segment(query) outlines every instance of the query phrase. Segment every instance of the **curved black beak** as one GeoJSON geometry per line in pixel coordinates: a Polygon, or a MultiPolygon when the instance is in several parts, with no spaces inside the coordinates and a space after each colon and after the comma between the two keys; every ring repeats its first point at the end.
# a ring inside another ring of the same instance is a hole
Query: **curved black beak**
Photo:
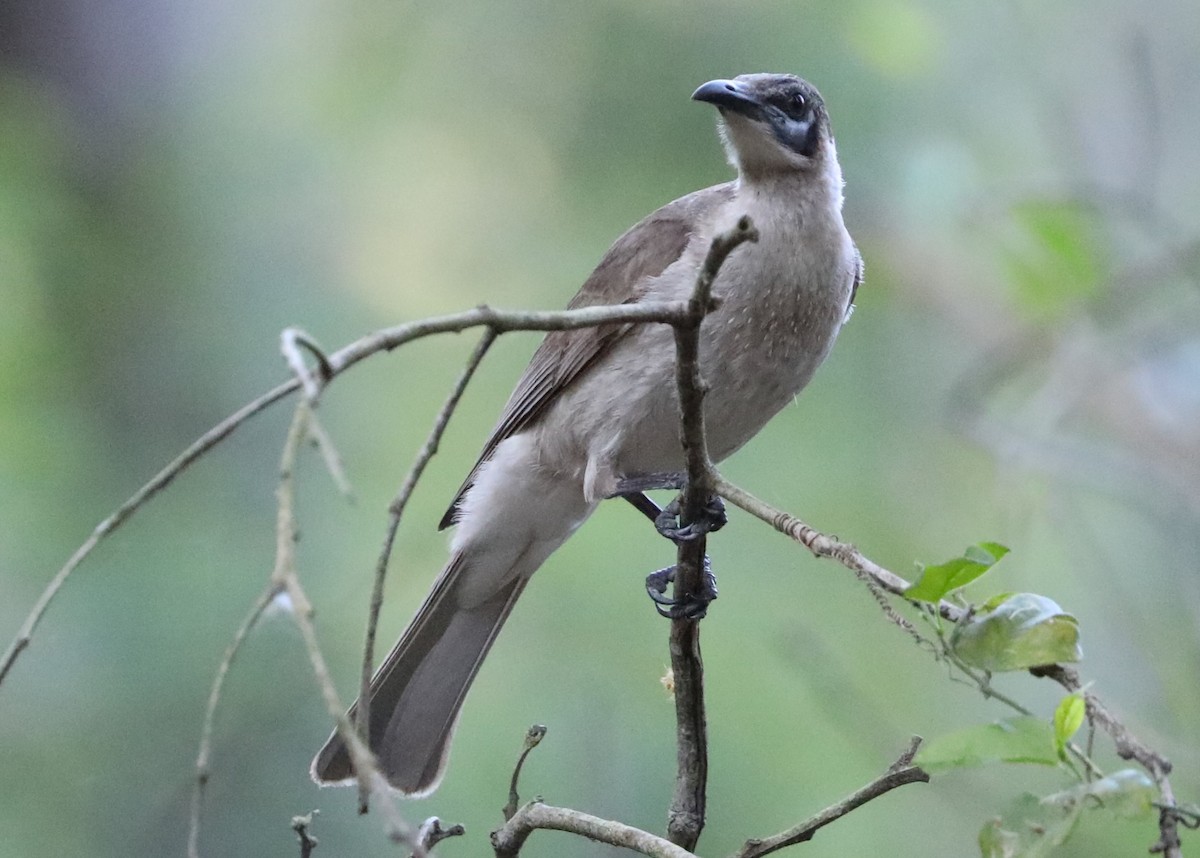
{"type": "Polygon", "coordinates": [[[749,116],[757,116],[762,108],[757,98],[751,94],[746,86],[734,80],[719,79],[703,83],[692,95],[693,100],[709,103],[723,110],[729,110],[749,116]]]}

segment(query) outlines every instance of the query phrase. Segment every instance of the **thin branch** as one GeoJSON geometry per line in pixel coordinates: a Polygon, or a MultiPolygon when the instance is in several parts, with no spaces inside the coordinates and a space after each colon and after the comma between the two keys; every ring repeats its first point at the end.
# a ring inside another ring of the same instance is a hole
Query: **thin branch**
{"type": "Polygon", "coordinates": [[[309,417],[308,436],[314,446],[320,454],[328,472],[339,491],[350,503],[354,503],[354,495],[352,486],[346,474],[341,456],[332,440],[317,417],[316,412],[312,411],[309,417]]]}
{"type": "Polygon", "coordinates": [[[345,713],[345,707],[337,693],[320,647],[312,621],[313,608],[296,574],[294,551],[297,531],[294,508],[294,471],[297,452],[305,435],[312,404],[306,398],[297,404],[281,458],[276,535],[277,553],[271,582],[285,591],[291,602],[291,615],[301,634],[314,676],[328,710],[336,721],[339,734],[345,743],[360,784],[378,799],[388,836],[393,842],[407,844],[418,857],[425,855],[416,833],[400,813],[386,781],[380,773],[370,750],[360,739],[345,713]]]}
{"type": "Polygon", "coordinates": [[[931,779],[924,770],[911,764],[921,741],[921,737],[913,737],[910,746],[889,768],[884,774],[835,804],[823,810],[805,822],[788,830],[762,840],[748,840],[732,858],[758,858],[792,845],[811,840],[819,829],[839,819],[872,800],[900,786],[918,782],[926,783],[931,779]]]}
{"type": "MultiPolygon", "coordinates": [[[[871,561],[854,546],[822,533],[799,519],[758,499],[714,473],[714,489],[720,496],[806,547],[817,557],[832,558],[856,574],[872,581],[880,589],[901,597],[911,584],[905,579],[871,561]]],[[[1084,697],[1089,721],[1110,736],[1119,757],[1139,763],[1157,783],[1166,804],[1174,806],[1174,795],[1168,776],[1173,766],[1167,759],[1134,736],[1094,693],[1084,691],[1084,697]]],[[[1070,693],[1080,691],[1083,687],[1075,670],[1067,665],[1055,664],[1029,669],[1033,676],[1051,678],[1070,693]]],[[[1160,842],[1154,846],[1169,858],[1179,858],[1181,852],[1178,845],[1177,816],[1164,811],[1160,816],[1160,842]]],[[[967,614],[962,608],[943,601],[937,607],[940,617],[958,623],[967,614]]]]}
{"type": "Polygon", "coordinates": [[[518,787],[520,774],[527,757],[546,735],[547,729],[544,725],[533,724],[526,733],[521,754],[516,762],[510,782],[508,802],[502,810],[505,821],[511,820],[517,811],[519,803],[519,796],[518,787]]]}
{"type": "MultiPolygon", "coordinates": [[[[418,830],[417,838],[421,848],[426,853],[443,840],[465,835],[465,828],[459,823],[446,828],[442,828],[442,822],[437,816],[431,816],[424,821],[418,830]]],[[[409,858],[419,858],[414,852],[409,858]]]]}
{"type": "Polygon", "coordinates": [[[286,589],[294,605],[292,616],[301,632],[317,684],[320,689],[328,711],[336,720],[338,733],[345,744],[359,781],[367,781],[384,819],[386,834],[393,842],[407,844],[418,858],[424,858],[424,850],[416,841],[412,828],[400,813],[388,783],[380,773],[373,756],[367,747],[358,737],[353,725],[345,715],[345,705],[338,696],[319,646],[311,619],[312,607],[295,574],[288,576],[286,589]]]}
{"type": "Polygon", "coordinates": [[[250,631],[278,593],[278,587],[272,582],[261,593],[251,610],[236,631],[219,665],[208,697],[197,758],[195,766],[196,771],[190,813],[187,853],[190,858],[199,858],[199,838],[204,797],[210,774],[211,751],[216,712],[221,699],[224,683],[233,662],[250,631]]]}
{"type": "Polygon", "coordinates": [[[536,801],[525,805],[500,828],[491,833],[491,842],[497,858],[516,858],[525,841],[532,832],[539,829],[551,829],[575,834],[599,842],[631,850],[653,858],[697,858],[693,853],[667,840],[630,826],[577,811],[548,805],[536,801]]]}
{"type": "Polygon", "coordinates": [[[315,810],[308,814],[293,817],[291,827],[296,834],[300,847],[300,858],[309,858],[318,845],[318,840],[309,833],[314,817],[319,812],[315,810]]]}
{"type": "MultiPolygon", "coordinates": [[[[674,326],[676,353],[676,375],[681,417],[681,440],[688,476],[681,501],[681,521],[694,522],[701,518],[712,494],[711,471],[704,426],[703,401],[707,387],[701,375],[699,352],[701,324],[714,305],[711,288],[722,265],[733,249],[748,241],[757,241],[758,234],[748,216],[741,218],[734,229],[714,237],[687,306],[688,316],[674,326]]],[[[672,620],[669,638],[669,649],[674,679],[674,697],[677,725],[677,771],[673,796],[668,813],[668,836],[672,843],[694,851],[706,820],[707,734],[702,661],[698,620],[681,617],[672,620]]],[[[706,539],[702,533],[698,538],[678,545],[673,596],[676,603],[685,603],[701,592],[705,568],[706,539]]]]}
{"type": "MultiPolygon", "coordinates": [[[[703,663],[700,649],[698,621],[680,618],[672,620],[669,641],[676,719],[677,771],[672,801],[668,812],[667,829],[670,841],[688,849],[694,849],[705,824],[706,814],[707,754],[707,728],[703,676],[703,663]]],[[[678,574],[683,564],[676,564],[678,574]]],[[[703,537],[696,542],[704,543],[703,537]]]]}
{"type": "MultiPolygon", "coordinates": [[[[881,589],[894,595],[902,596],[911,583],[902,577],[880,566],[861,553],[854,546],[822,533],[795,516],[767,504],[724,478],[718,473],[713,473],[715,493],[802,545],[819,558],[832,558],[858,575],[864,576],[881,589]]],[[[952,622],[958,622],[967,614],[963,609],[943,600],[938,606],[938,612],[941,617],[952,622]]]]}
{"type": "Polygon", "coordinates": [[[198,842],[202,811],[203,788],[209,777],[208,764],[211,742],[212,721],[225,677],[240,646],[267,604],[281,594],[286,594],[291,606],[291,615],[301,633],[318,687],[350,755],[360,782],[366,782],[382,808],[387,833],[391,841],[408,845],[419,858],[424,858],[425,852],[412,828],[400,814],[385,779],[380,774],[370,751],[359,739],[336,692],[313,628],[311,604],[296,575],[294,550],[296,541],[294,472],[298,451],[307,435],[313,402],[305,398],[298,403],[281,453],[279,485],[277,489],[276,556],[268,585],[235,636],[220,667],[209,702],[197,765],[197,788],[194,794],[188,852],[190,858],[199,858],[198,842]]]}
{"type": "Polygon", "coordinates": [[[0,660],[0,685],[4,680],[20,655],[29,645],[34,632],[52,601],[70,576],[83,560],[87,558],[100,542],[115,531],[148,501],[168,485],[189,466],[251,418],[298,388],[299,384],[295,379],[280,385],[244,406],[201,436],[107,517],[96,526],[91,534],[76,550],[50,581],[29,613],[14,639],[0,660]]]}
{"type": "Polygon", "coordinates": [[[285,442],[280,467],[281,476],[277,494],[276,560],[269,581],[248,615],[236,632],[219,666],[207,704],[196,768],[197,772],[189,827],[188,850],[189,858],[199,858],[199,834],[201,826],[204,792],[210,776],[209,763],[213,726],[225,679],[240,648],[249,632],[268,605],[285,587],[286,573],[294,563],[293,550],[295,535],[293,505],[292,478],[296,452],[306,432],[310,405],[307,399],[297,405],[285,442]]]}
{"type": "MultiPolygon", "coordinates": [[[[369,607],[365,638],[358,700],[356,706],[355,724],[362,739],[369,747],[370,701],[370,686],[373,673],[374,653],[378,622],[384,596],[384,589],[390,557],[401,518],[409,500],[428,463],[436,453],[447,425],[473,375],[497,337],[496,329],[488,327],[485,331],[469,358],[452,391],[435,419],[432,429],[388,509],[389,517],[384,540],[376,565],[369,607]]],[[[369,801],[365,782],[360,780],[359,813],[367,813],[369,801]]]]}
{"type": "MultiPolygon", "coordinates": [[[[418,338],[441,333],[457,332],[486,325],[498,333],[521,330],[538,331],[577,329],[611,323],[672,323],[687,313],[684,302],[645,302],[638,304],[599,306],[553,312],[505,312],[483,306],[461,313],[421,320],[380,330],[349,344],[328,357],[325,362],[329,381],[371,355],[390,350],[418,338]]],[[[54,598],[77,567],[101,542],[198,459],[253,417],[301,387],[301,381],[293,377],[240,408],[197,439],[101,522],[52,578],[32,608],[0,660],[0,685],[22,653],[28,647],[39,623],[54,598]]]]}
{"type": "Polygon", "coordinates": [[[317,342],[304,330],[294,327],[288,327],[281,334],[281,352],[285,361],[292,373],[300,382],[306,398],[313,402],[317,400],[325,383],[329,381],[333,374],[328,358],[317,342]],[[315,377],[309,370],[303,359],[301,351],[306,351],[316,359],[318,371],[315,377]]]}

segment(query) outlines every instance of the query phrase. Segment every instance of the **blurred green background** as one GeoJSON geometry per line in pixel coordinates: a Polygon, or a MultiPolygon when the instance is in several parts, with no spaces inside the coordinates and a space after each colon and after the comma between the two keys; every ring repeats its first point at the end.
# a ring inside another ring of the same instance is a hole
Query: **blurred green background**
{"type": "MultiPolygon", "coordinates": [[[[730,478],[905,574],[987,538],[1014,550],[971,594],[1030,589],[1054,598],[1082,621],[1086,677],[1142,738],[1174,760],[1180,800],[1200,800],[1200,96],[1200,6],[1190,0],[977,4],[930,2],[409,2],[10,1],[0,5],[0,630],[7,643],[51,575],[97,522],[195,436],[285,375],[275,346],[280,328],[299,323],[331,349],[376,327],[473,306],[560,308],[614,237],[655,206],[728,177],[710,108],[687,100],[698,83],[747,71],[795,71],[815,81],[829,102],[848,186],[846,216],[868,264],[857,313],[813,385],[723,470],[730,478]]],[[[275,471],[289,409],[280,407],[238,432],[99,549],[64,590],[0,693],[0,856],[181,854],[203,705],[219,657],[272,567],[275,471]]],[[[722,593],[704,626],[712,750],[707,856],[793,824],[883,771],[914,733],[931,736],[1007,714],[959,683],[888,621],[849,572],[811,557],[738,512],[711,545],[722,593]]],[[[467,824],[472,841],[445,844],[444,855],[485,855],[525,727],[539,720],[551,731],[526,768],[522,793],[661,831],[673,775],[673,710],[661,687],[667,626],[650,611],[640,579],[672,554],[626,504],[609,504],[545,566],[515,612],[468,700],[443,789],[406,812],[467,824]]],[[[474,339],[464,334],[419,343],[363,365],[329,389],[320,412],[344,455],[358,503],[346,505],[312,455],[301,466],[299,563],[343,697],[354,689],[371,570],[391,497],[474,339]]],[[[305,769],[329,727],[293,624],[277,613],[256,629],[230,679],[219,719],[203,842],[205,855],[296,855],[289,818],[318,806],[319,855],[394,855],[374,818],[356,818],[352,790],[316,790],[305,769]]],[[[1025,789],[1044,794],[1067,783],[1059,772],[1012,768],[959,772],[891,794],[818,834],[805,855],[970,856],[979,827],[1025,789]]],[[[536,334],[504,336],[465,401],[404,522],[381,634],[398,635],[445,556],[436,524],[537,341],[536,334]]],[[[1096,818],[1060,854],[1141,855],[1157,836],[1153,821],[1120,825],[1096,818]]],[[[613,849],[539,832],[525,855],[609,855],[613,849]]],[[[1049,684],[1018,675],[998,685],[1047,715],[1059,696],[1049,684]]]]}

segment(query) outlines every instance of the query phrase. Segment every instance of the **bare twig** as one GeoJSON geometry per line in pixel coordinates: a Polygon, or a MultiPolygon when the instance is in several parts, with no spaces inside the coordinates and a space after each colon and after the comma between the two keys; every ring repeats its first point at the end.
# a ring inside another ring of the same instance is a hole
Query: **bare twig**
{"type": "MultiPolygon", "coordinates": [[[[692,522],[700,520],[712,494],[711,468],[705,436],[703,401],[707,388],[701,375],[699,355],[700,329],[706,314],[713,309],[712,286],[724,261],[735,248],[748,241],[757,241],[758,234],[748,216],[741,218],[735,228],[713,239],[689,302],[687,319],[675,325],[676,376],[681,416],[681,440],[687,468],[687,481],[681,501],[681,520],[692,522]]],[[[697,619],[681,617],[672,620],[669,638],[677,725],[677,772],[667,828],[671,842],[694,851],[706,819],[707,739],[702,660],[697,619]]],[[[703,533],[696,539],[678,544],[673,598],[678,605],[693,599],[702,589],[706,541],[703,533]]]]}
{"type": "MultiPolygon", "coordinates": [[[[377,331],[350,344],[326,358],[322,372],[331,380],[362,360],[383,351],[388,351],[415,339],[440,333],[459,332],[474,327],[487,326],[499,333],[522,330],[567,330],[613,323],[672,323],[687,313],[684,302],[645,302],[612,306],[598,306],[554,312],[505,312],[483,306],[461,313],[421,320],[377,331]]],[[[6,677],[21,654],[29,645],[40,621],[59,591],[77,567],[94,549],[146,503],[203,455],[260,412],[302,387],[301,381],[293,377],[240,408],[197,439],[101,522],[52,578],[32,608],[0,660],[0,685],[6,677]]]]}
{"type": "Polygon", "coordinates": [[[250,631],[277,594],[279,588],[272,582],[263,590],[245,619],[236,631],[218,667],[206,706],[198,754],[195,766],[196,771],[191,804],[187,853],[190,858],[199,858],[198,846],[204,796],[210,773],[210,758],[216,711],[219,705],[225,680],[236,656],[250,631]]]}
{"type": "Polygon", "coordinates": [[[276,557],[268,585],[235,636],[218,671],[209,703],[197,766],[197,787],[194,796],[189,842],[189,858],[198,858],[203,789],[208,777],[208,762],[213,716],[218,705],[224,678],[243,640],[270,600],[285,593],[291,605],[291,616],[299,629],[319,688],[328,709],[337,722],[339,733],[346,745],[360,782],[366,782],[382,808],[387,834],[392,841],[409,845],[415,854],[423,858],[425,851],[416,838],[416,833],[400,814],[386,782],[380,773],[370,752],[357,736],[334,687],[311,621],[312,606],[296,575],[294,552],[296,536],[294,501],[294,472],[298,450],[306,436],[313,403],[306,398],[298,403],[284,444],[280,462],[280,481],[277,490],[276,557]]]}
{"type": "MultiPolygon", "coordinates": [[[[818,531],[799,519],[758,499],[714,473],[714,487],[717,494],[803,545],[819,557],[832,558],[861,577],[871,580],[879,589],[903,597],[911,582],[873,562],[854,547],[818,531]]],[[[1110,736],[1119,757],[1139,763],[1156,781],[1166,805],[1174,806],[1174,795],[1168,776],[1172,767],[1167,759],[1135,737],[1095,694],[1085,691],[1084,696],[1089,721],[1110,736]]],[[[1169,858],[1180,858],[1176,815],[1164,811],[1160,816],[1160,841],[1154,846],[1169,858]]],[[[1032,675],[1052,679],[1069,692],[1081,691],[1082,685],[1076,671],[1068,666],[1057,664],[1030,669],[1032,675]]],[[[941,617],[952,622],[963,620],[966,611],[943,600],[936,608],[941,617]]]]}
{"type": "Polygon", "coordinates": [[[424,849],[416,838],[416,834],[400,813],[386,781],[379,772],[374,757],[358,736],[345,713],[345,707],[337,693],[319,645],[312,622],[312,607],[296,573],[294,558],[296,535],[294,504],[294,469],[298,449],[306,433],[311,404],[306,398],[297,404],[293,421],[286,440],[280,466],[281,476],[277,492],[278,506],[276,534],[276,560],[271,582],[285,591],[291,602],[291,614],[302,636],[314,676],[330,714],[336,719],[338,732],[345,743],[359,781],[378,799],[388,836],[394,842],[407,844],[417,856],[424,856],[424,849]]]}
{"type": "Polygon", "coordinates": [[[517,811],[519,803],[518,783],[521,771],[526,760],[531,751],[539,744],[546,734],[547,728],[543,725],[535,724],[530,727],[525,736],[522,751],[515,765],[511,779],[508,800],[502,811],[505,821],[511,820],[517,811]]]}
{"type": "Polygon", "coordinates": [[[87,558],[100,542],[119,528],[123,523],[195,461],[227,437],[249,419],[298,388],[299,383],[293,379],[273,389],[244,406],[201,436],[100,523],[57,572],[43,591],[0,661],[0,683],[1,685],[20,655],[30,644],[33,634],[52,601],[70,576],[83,560],[87,558]]]}
{"type": "Polygon", "coordinates": [[[281,334],[281,351],[286,363],[296,379],[300,382],[306,398],[315,403],[319,396],[323,387],[333,376],[333,371],[328,358],[317,342],[305,331],[299,328],[288,327],[281,334]],[[315,377],[308,369],[301,353],[302,349],[315,357],[317,363],[318,371],[315,377]]]}
{"type": "MultiPolygon", "coordinates": [[[[720,474],[714,474],[714,489],[720,496],[806,547],[817,557],[834,559],[855,573],[862,573],[884,591],[900,596],[910,586],[910,582],[875,563],[863,555],[852,545],[840,541],[817,530],[798,518],[766,503],[726,480],[720,474]]],[[[965,615],[963,609],[943,601],[939,606],[939,612],[946,620],[957,621],[965,615]]]]}
{"type": "Polygon", "coordinates": [[[707,756],[707,728],[704,696],[703,667],[699,641],[699,626],[697,620],[673,619],[671,626],[669,644],[674,684],[673,695],[676,712],[677,771],[673,796],[668,813],[668,835],[671,841],[690,850],[695,848],[705,823],[706,812],[707,756]]]}
{"type": "Polygon", "coordinates": [[[576,834],[595,841],[631,850],[653,858],[696,858],[693,853],[667,840],[616,821],[606,820],[578,811],[551,806],[535,801],[522,806],[513,817],[491,834],[491,842],[497,858],[515,858],[530,834],[537,829],[552,829],[576,834]]]}
{"type": "Polygon", "coordinates": [[[317,811],[315,810],[308,814],[300,816],[293,817],[291,827],[296,834],[300,845],[300,858],[310,858],[319,841],[308,832],[317,811]]]}
{"type": "Polygon", "coordinates": [[[837,820],[872,800],[900,786],[911,783],[929,781],[929,775],[919,767],[912,765],[912,761],[921,742],[921,737],[913,737],[909,747],[889,768],[885,773],[845,798],[797,826],[765,839],[748,840],[732,858],[758,858],[795,844],[809,841],[819,829],[837,820]]]}
{"type": "Polygon", "coordinates": [[[388,784],[379,771],[373,756],[367,747],[358,737],[353,726],[345,714],[345,705],[338,696],[319,646],[311,619],[312,607],[295,574],[288,576],[286,589],[294,605],[293,617],[301,633],[314,675],[328,711],[336,720],[338,733],[345,744],[359,781],[366,780],[383,816],[386,834],[393,842],[407,844],[419,858],[424,858],[424,849],[416,842],[413,830],[400,813],[388,784]]]}
{"type": "Polygon", "coordinates": [[[327,470],[339,491],[352,504],[354,500],[353,488],[346,474],[341,457],[335,445],[319,420],[314,410],[309,417],[308,436],[314,446],[321,455],[327,470]]]}
{"type": "MultiPolygon", "coordinates": [[[[453,825],[448,828],[443,828],[441,820],[436,815],[426,819],[421,825],[418,830],[417,838],[421,848],[426,853],[443,840],[454,837],[463,836],[466,829],[460,824],[453,825]]],[[[409,858],[419,858],[414,852],[409,858]]]]}
{"type": "MultiPolygon", "coordinates": [[[[388,508],[389,518],[382,547],[376,564],[366,629],[358,700],[355,709],[355,723],[362,740],[369,745],[370,703],[370,686],[373,673],[374,651],[379,616],[383,601],[388,566],[396,535],[404,510],[427,464],[436,453],[442,436],[468,384],[497,336],[495,329],[488,327],[469,358],[454,387],[437,416],[430,432],[397,493],[388,508]]],[[[359,813],[367,812],[369,802],[365,782],[360,781],[359,813]]]]}

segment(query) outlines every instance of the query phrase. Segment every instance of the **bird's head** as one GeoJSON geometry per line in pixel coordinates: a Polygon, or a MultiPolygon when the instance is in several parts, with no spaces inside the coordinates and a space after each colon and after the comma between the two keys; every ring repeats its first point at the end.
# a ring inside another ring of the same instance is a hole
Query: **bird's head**
{"type": "Polygon", "coordinates": [[[824,102],[815,87],[797,76],[786,74],[747,74],[728,80],[714,80],[701,85],[691,98],[717,106],[723,120],[723,139],[731,161],[744,178],[752,179],[780,173],[820,170],[831,162],[836,165],[831,128],[824,102]]]}

